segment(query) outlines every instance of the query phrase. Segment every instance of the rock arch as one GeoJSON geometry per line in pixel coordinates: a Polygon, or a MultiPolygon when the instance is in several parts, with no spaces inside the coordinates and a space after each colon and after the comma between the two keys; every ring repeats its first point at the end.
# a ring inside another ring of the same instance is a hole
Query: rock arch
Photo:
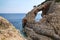
{"type": "MultiPolygon", "coordinates": [[[[36,39],[36,40],[60,40],[60,32],[59,31],[60,31],[60,7],[59,7],[60,6],[60,3],[55,3],[54,1],[53,2],[52,1],[48,1],[46,3],[43,4],[35,7],[34,7],[34,9],[31,10],[30,12],[29,11],[25,18],[23,19],[26,20],[27,22],[26,22],[26,25],[24,26],[24,32],[26,32],[26,33],[28,37],[31,38],[32,40],[35,40],[36,39]],[[42,16],[43,18],[39,21],[39,23],[36,22],[35,21],[34,19],[35,19],[36,16],[37,15],[37,12],[41,11],[41,10],[45,10],[45,12],[43,11],[42,16]],[[47,9],[46,7],[48,7],[47,9]],[[52,12],[51,10],[53,10],[52,12]],[[49,5],[46,5],[49,4],[49,5]],[[48,3],[46,4],[46,3],[48,3]],[[52,9],[52,8],[54,8],[52,9]],[[54,9],[54,10],[53,10],[54,9]]],[[[24,22],[23,22],[24,25],[24,22]]]]}

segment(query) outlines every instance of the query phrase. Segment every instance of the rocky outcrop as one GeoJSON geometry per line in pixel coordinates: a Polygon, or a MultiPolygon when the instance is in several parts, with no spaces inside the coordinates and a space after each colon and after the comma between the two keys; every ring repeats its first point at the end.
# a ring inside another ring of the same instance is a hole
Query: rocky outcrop
{"type": "Polygon", "coordinates": [[[4,18],[0,16],[0,40],[26,40],[15,27],[9,22],[4,18]]]}
{"type": "Polygon", "coordinates": [[[22,27],[24,27],[24,31],[26,34],[28,39],[31,40],[60,40],[60,3],[49,1],[46,2],[41,5],[37,6],[29,12],[28,13],[24,19],[23,18],[23,22],[22,20],[24,26],[22,27]],[[42,14],[42,18],[39,22],[35,22],[35,18],[37,14],[37,11],[38,13],[41,9],[43,13],[42,12],[43,16],[42,14]],[[47,7],[48,7],[48,8],[47,9],[47,7]],[[43,10],[44,10],[44,11],[43,12],[43,10]]]}

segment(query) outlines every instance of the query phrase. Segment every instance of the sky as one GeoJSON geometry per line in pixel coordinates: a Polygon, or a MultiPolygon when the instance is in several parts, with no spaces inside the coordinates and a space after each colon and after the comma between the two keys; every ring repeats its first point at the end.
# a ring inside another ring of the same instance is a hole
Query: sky
{"type": "Polygon", "coordinates": [[[45,1],[43,0],[0,0],[0,13],[26,13],[31,10],[32,10],[33,6],[36,5],[41,4],[41,2],[45,1]]]}

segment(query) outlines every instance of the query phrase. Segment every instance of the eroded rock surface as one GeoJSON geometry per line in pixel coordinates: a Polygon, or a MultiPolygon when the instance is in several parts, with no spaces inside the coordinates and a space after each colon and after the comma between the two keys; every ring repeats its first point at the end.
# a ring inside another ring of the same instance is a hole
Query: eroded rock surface
{"type": "Polygon", "coordinates": [[[60,3],[57,3],[57,2],[52,3],[51,1],[48,2],[50,4],[45,3],[34,8],[34,9],[33,9],[30,12],[29,11],[25,18],[23,19],[23,27],[24,27],[24,31],[27,34],[27,37],[29,40],[60,40],[60,3]],[[44,12],[42,13],[43,14],[42,19],[39,22],[35,22],[35,17],[36,17],[38,11],[39,12],[41,10],[43,11],[43,10],[47,12],[44,12]],[[46,7],[48,7],[49,9],[47,9],[46,7]],[[50,2],[50,3],[49,2],[50,2]],[[46,6],[47,5],[47,6],[46,6]],[[43,8],[44,8],[44,9],[43,8]],[[46,9],[45,9],[46,8],[46,9]],[[47,11],[48,10],[48,11],[47,11]]]}
{"type": "Polygon", "coordinates": [[[15,27],[9,22],[4,18],[0,16],[0,40],[26,40],[15,27]]]}

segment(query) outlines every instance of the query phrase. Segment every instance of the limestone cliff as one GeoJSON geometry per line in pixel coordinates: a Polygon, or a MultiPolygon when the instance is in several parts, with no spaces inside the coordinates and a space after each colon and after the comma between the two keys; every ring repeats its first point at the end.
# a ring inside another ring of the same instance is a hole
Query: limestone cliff
{"type": "Polygon", "coordinates": [[[13,25],[4,18],[0,16],[0,40],[26,40],[19,32],[13,25]]]}
{"type": "Polygon", "coordinates": [[[60,3],[49,1],[46,2],[41,5],[37,6],[34,8],[29,12],[28,13],[25,18],[24,18],[22,22],[23,22],[24,31],[27,35],[28,40],[60,40],[60,3]],[[42,11],[42,18],[39,22],[35,22],[35,18],[37,14],[41,9],[42,11]]]}

